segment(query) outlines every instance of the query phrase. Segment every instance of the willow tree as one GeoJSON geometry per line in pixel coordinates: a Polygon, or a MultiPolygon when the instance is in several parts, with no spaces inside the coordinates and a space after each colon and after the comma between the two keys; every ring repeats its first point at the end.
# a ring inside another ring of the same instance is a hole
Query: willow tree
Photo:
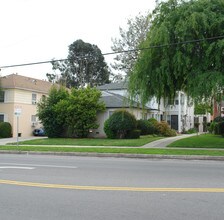
{"type": "Polygon", "coordinates": [[[133,71],[131,75],[129,85],[132,97],[139,96],[144,104],[149,98],[153,96],[160,100],[160,98],[173,98],[176,92],[181,90],[184,91],[193,98],[210,98],[223,91],[224,87],[224,0],[169,0],[159,4],[154,11],[151,22],[151,27],[147,35],[147,39],[141,44],[142,51],[141,51],[133,71]]]}

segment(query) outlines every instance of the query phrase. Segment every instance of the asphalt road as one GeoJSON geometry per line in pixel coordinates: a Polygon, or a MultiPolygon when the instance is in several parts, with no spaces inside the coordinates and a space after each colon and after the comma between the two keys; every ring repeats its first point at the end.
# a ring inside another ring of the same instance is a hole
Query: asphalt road
{"type": "Polygon", "coordinates": [[[198,219],[209,220],[222,220],[224,215],[224,163],[219,161],[152,160],[115,158],[67,157],[45,156],[15,155],[0,155],[0,219],[9,220],[34,220],[38,219],[55,220],[71,219],[84,220],[126,219],[131,220],[151,219],[194,220],[198,219]]]}

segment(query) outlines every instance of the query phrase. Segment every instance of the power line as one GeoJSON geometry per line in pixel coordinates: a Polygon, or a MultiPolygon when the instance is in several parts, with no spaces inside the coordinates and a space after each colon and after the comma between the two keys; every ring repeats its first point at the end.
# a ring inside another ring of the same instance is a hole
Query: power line
{"type": "MultiPolygon", "coordinates": [[[[207,38],[205,38],[193,40],[179,42],[167,44],[159,45],[153,45],[149,47],[132,49],[128,50],[117,51],[115,52],[110,52],[102,54],[104,56],[113,55],[117,54],[133,52],[147,50],[155,48],[159,48],[173,46],[188,44],[201,42],[204,41],[215,40],[224,38],[224,35],[220,35],[222,36],[218,36],[207,38]]],[[[65,58],[67,59],[62,59],[43,61],[35,62],[20,64],[9,65],[1,66],[0,65],[0,69],[3,68],[21,67],[23,66],[36,65],[44,64],[48,63],[66,61],[70,59],[65,58]]],[[[91,56],[77,56],[77,58],[86,58],[91,56]]]]}

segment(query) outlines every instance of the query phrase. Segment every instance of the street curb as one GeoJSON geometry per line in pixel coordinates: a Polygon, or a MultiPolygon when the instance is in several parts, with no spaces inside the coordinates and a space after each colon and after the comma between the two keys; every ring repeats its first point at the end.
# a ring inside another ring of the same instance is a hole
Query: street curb
{"type": "Polygon", "coordinates": [[[14,154],[33,155],[45,155],[64,156],[74,156],[93,157],[106,157],[125,158],[145,159],[171,159],[190,160],[209,160],[220,161],[224,161],[224,156],[203,156],[191,155],[193,156],[185,155],[165,155],[145,154],[137,154],[109,153],[98,153],[78,152],[45,152],[25,151],[14,151],[2,150],[1,152],[0,150],[0,154],[14,154]]]}

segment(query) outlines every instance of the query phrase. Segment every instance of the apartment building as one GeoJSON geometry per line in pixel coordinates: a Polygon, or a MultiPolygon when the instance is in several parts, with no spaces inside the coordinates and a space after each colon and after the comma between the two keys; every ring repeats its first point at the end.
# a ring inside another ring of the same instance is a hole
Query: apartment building
{"type": "Polygon", "coordinates": [[[26,137],[31,136],[34,129],[41,127],[40,123],[37,116],[37,104],[40,99],[44,96],[48,95],[48,93],[52,85],[52,83],[42,80],[35,79],[30,77],[23,76],[16,74],[12,74],[7,76],[1,77],[0,82],[1,80],[0,103],[0,121],[8,122],[11,124],[13,131],[13,137],[17,137],[17,133],[19,133],[19,136],[26,137]]]}

